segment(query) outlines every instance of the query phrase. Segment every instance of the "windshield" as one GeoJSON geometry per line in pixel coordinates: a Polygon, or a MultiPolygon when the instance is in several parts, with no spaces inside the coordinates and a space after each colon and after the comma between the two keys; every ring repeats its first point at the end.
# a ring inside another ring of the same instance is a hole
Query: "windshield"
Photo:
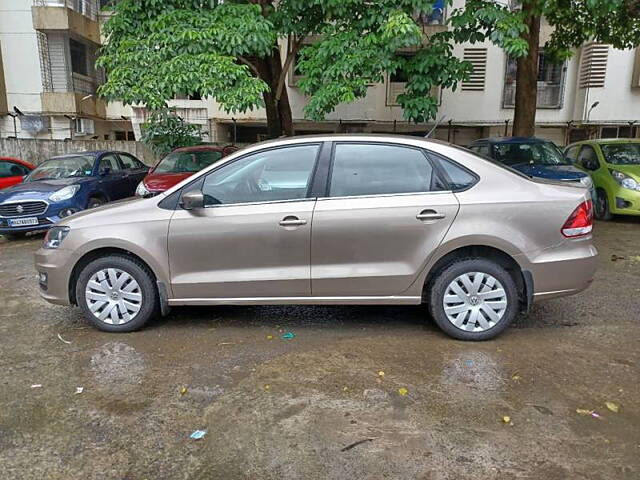
{"type": "Polygon", "coordinates": [[[162,159],[155,168],[153,173],[195,173],[217,161],[222,157],[222,153],[218,151],[196,151],[194,152],[175,152],[171,153],[162,159]]]}
{"type": "Polygon", "coordinates": [[[73,156],[51,159],[44,162],[35,169],[26,177],[25,181],[32,181],[67,178],[72,177],[86,177],[92,174],[94,160],[94,156],[82,155],[73,156]]]}
{"type": "Polygon", "coordinates": [[[568,163],[563,156],[559,149],[552,142],[545,142],[541,143],[507,143],[494,145],[494,156],[496,160],[506,165],[511,166],[526,164],[551,165],[560,165],[568,163]]]}
{"type": "Polygon", "coordinates": [[[607,163],[617,165],[640,165],[640,143],[621,143],[619,144],[602,144],[601,149],[607,163]]]}

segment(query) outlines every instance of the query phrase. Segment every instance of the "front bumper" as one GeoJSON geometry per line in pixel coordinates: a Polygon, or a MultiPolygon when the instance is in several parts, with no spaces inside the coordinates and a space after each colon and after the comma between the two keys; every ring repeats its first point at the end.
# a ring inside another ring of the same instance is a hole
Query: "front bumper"
{"type": "Polygon", "coordinates": [[[612,192],[608,192],[609,198],[609,206],[611,213],[622,215],[640,215],[640,192],[620,187],[616,187],[612,192]]]}
{"type": "Polygon", "coordinates": [[[50,303],[61,305],[71,305],[69,294],[69,282],[73,268],[78,259],[77,255],[72,251],[61,248],[57,249],[48,249],[40,248],[35,254],[35,267],[38,274],[38,278],[41,296],[50,303]]]}

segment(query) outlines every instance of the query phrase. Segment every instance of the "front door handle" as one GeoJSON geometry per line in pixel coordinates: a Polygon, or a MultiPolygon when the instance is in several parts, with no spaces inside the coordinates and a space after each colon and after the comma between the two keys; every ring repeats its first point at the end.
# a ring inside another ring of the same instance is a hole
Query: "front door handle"
{"type": "Polygon", "coordinates": [[[416,219],[421,220],[436,220],[445,218],[445,214],[443,214],[439,213],[434,210],[430,209],[426,209],[422,211],[417,215],[416,214],[416,219]]]}
{"type": "Polygon", "coordinates": [[[279,223],[279,225],[285,227],[300,226],[304,225],[308,222],[295,216],[285,216],[279,223]]]}

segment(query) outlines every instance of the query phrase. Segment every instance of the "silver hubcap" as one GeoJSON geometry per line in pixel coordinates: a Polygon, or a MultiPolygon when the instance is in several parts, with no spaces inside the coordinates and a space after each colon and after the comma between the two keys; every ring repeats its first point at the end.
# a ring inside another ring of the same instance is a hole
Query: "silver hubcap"
{"type": "Polygon", "coordinates": [[[85,290],[85,296],[89,309],[97,319],[108,324],[123,324],[132,320],[138,313],[142,305],[142,295],[140,287],[136,280],[128,273],[120,269],[108,268],[96,272],[89,281],[85,290]]]}
{"type": "Polygon", "coordinates": [[[493,327],[502,319],[508,304],[505,290],[499,281],[491,275],[480,272],[471,272],[459,276],[450,283],[446,290],[443,302],[444,311],[449,321],[458,328],[466,331],[479,332],[485,331],[493,327]]]}

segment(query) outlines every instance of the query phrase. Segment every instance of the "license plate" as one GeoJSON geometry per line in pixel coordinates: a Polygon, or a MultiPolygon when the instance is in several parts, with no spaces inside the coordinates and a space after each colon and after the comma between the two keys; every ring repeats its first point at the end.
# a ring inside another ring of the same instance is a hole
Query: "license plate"
{"type": "Polygon", "coordinates": [[[8,219],[8,223],[10,227],[12,227],[38,225],[38,218],[36,217],[25,217],[27,218],[8,219]]]}

